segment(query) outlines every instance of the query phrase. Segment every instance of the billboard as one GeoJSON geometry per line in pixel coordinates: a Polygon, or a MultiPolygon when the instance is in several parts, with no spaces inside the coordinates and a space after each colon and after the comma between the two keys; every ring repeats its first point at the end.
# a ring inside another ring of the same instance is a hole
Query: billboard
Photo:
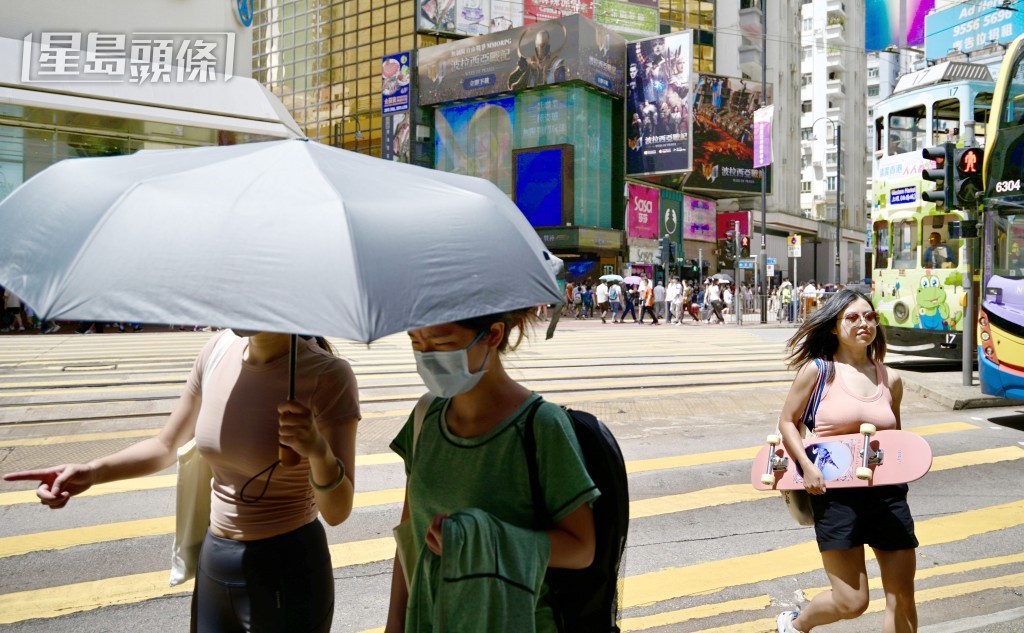
{"type": "Polygon", "coordinates": [[[574,154],[572,145],[562,144],[513,151],[514,179],[514,201],[533,227],[561,226],[572,222],[574,214],[574,154]]]}
{"type": "Polygon", "coordinates": [[[910,46],[921,46],[925,39],[925,17],[935,7],[935,0],[866,0],[866,17],[865,48],[869,51],[883,50],[889,47],[904,44],[910,46]],[[905,16],[901,28],[901,4],[904,8],[905,16]],[[901,31],[905,38],[905,42],[901,42],[901,31]]]}
{"type": "Polygon", "coordinates": [[[999,8],[1004,4],[999,0],[980,0],[979,2],[962,4],[927,15],[925,22],[925,45],[926,57],[931,60],[943,57],[954,51],[969,52],[995,43],[1006,44],[1012,41],[1024,32],[1024,12],[999,8]]]}
{"type": "Polygon", "coordinates": [[[683,201],[683,239],[707,242],[716,242],[716,227],[717,207],[716,202],[695,198],[688,196],[684,196],[683,201]]]}
{"type": "Polygon", "coordinates": [[[734,230],[734,223],[739,221],[739,229],[740,235],[750,235],[750,213],[746,211],[737,212],[723,213],[717,215],[717,238],[720,240],[728,239],[727,231],[734,230]]]}
{"type": "MultiPolygon", "coordinates": [[[[698,74],[694,93],[692,141],[694,150],[693,168],[685,183],[686,189],[720,193],[760,193],[762,172],[769,178],[767,191],[771,191],[771,168],[754,169],[753,132],[753,117],[761,102],[761,83],[734,78],[708,74],[698,74]]],[[[766,100],[771,101],[771,85],[766,100]]]]}
{"type": "Polygon", "coordinates": [[[418,29],[422,32],[475,36],[490,34],[541,22],[577,14],[596,21],[624,35],[645,36],[657,34],[659,30],[659,17],[658,0],[417,0],[418,29]]]}
{"type": "Polygon", "coordinates": [[[660,189],[652,188],[633,183],[627,183],[628,194],[627,209],[627,237],[658,239],[659,233],[660,189]]]}
{"type": "Polygon", "coordinates": [[[515,100],[512,96],[502,99],[438,108],[435,112],[435,168],[447,172],[480,177],[491,181],[507,194],[512,195],[512,170],[511,160],[514,137],[515,100]]]}
{"type": "Polygon", "coordinates": [[[408,163],[410,162],[410,139],[411,127],[410,116],[407,112],[391,115],[382,116],[381,147],[381,157],[386,160],[408,163]]]}
{"type": "Polygon", "coordinates": [[[410,53],[405,52],[394,55],[386,56],[382,59],[382,114],[391,114],[409,111],[410,102],[410,53]]]}
{"type": "Polygon", "coordinates": [[[626,83],[626,118],[627,124],[626,171],[628,175],[646,175],[685,171],[691,168],[691,146],[692,118],[690,108],[691,74],[693,51],[692,30],[629,43],[626,48],[626,64],[628,72],[626,83]]]}
{"type": "Polygon", "coordinates": [[[420,106],[468,99],[575,80],[583,81],[617,96],[623,95],[625,73],[622,62],[626,40],[608,29],[574,14],[568,17],[487,35],[420,49],[417,67],[420,106]]]}

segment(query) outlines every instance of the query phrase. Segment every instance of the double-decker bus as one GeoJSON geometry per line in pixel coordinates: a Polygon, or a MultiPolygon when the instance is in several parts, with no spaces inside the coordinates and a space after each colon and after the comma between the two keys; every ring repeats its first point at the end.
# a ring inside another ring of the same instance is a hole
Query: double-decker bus
{"type": "Polygon", "coordinates": [[[984,200],[982,254],[982,273],[983,293],[979,316],[978,358],[981,388],[983,393],[1024,400],[1024,188],[1021,183],[1024,178],[1024,35],[1011,44],[1004,58],[996,85],[992,114],[986,132],[984,171],[984,200]]]}
{"type": "Polygon", "coordinates": [[[874,152],[872,160],[872,234],[871,293],[891,351],[938,358],[959,359],[962,354],[963,320],[968,299],[963,289],[964,276],[970,271],[959,229],[967,214],[922,199],[922,193],[934,189],[936,184],[921,177],[922,170],[935,168],[937,164],[923,157],[922,149],[950,141],[961,144],[968,121],[975,121],[974,130],[979,143],[984,142],[984,126],[991,108],[994,85],[987,67],[968,63],[946,62],[900,77],[894,93],[876,105],[874,115],[874,152]]]}

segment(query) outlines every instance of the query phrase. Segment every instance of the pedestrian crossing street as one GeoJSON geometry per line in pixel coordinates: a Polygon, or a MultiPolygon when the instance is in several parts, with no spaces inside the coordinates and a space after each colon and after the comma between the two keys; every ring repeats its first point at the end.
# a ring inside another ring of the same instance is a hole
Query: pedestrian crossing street
{"type": "MultiPolygon", "coordinates": [[[[561,324],[554,339],[544,342],[542,329],[507,362],[516,376],[551,400],[595,413],[615,431],[629,463],[632,519],[622,587],[622,626],[625,631],[719,631],[732,633],[774,631],[774,614],[828,588],[812,531],[793,524],[777,495],[755,491],[749,483],[749,462],[773,424],[793,376],[785,367],[782,341],[789,332],[722,326],[655,327],[578,322],[561,324]]],[[[168,471],[141,479],[97,486],[57,513],[41,507],[23,483],[0,485],[0,631],[186,631],[191,585],[168,588],[167,572],[173,522],[173,474],[168,471]]],[[[146,332],[141,334],[0,337],[0,472],[92,459],[155,433],[171,408],[208,333],[146,332]]],[[[955,614],[982,616],[1010,612],[1024,589],[1024,496],[1017,487],[1024,469],[1021,424],[999,423],[1015,409],[980,416],[946,410],[909,392],[903,409],[905,427],[927,438],[936,454],[931,473],[912,487],[911,500],[920,541],[917,582],[922,625],[952,619],[955,614]]],[[[404,482],[402,465],[386,448],[423,390],[404,334],[370,345],[332,341],[353,367],[359,380],[364,419],[359,433],[356,509],[347,523],[328,530],[338,593],[333,631],[355,633],[383,631],[394,546],[389,529],[398,522],[404,482]]],[[[838,623],[822,631],[879,630],[884,604],[875,567],[869,565],[874,601],[860,624],[838,623]]]]}

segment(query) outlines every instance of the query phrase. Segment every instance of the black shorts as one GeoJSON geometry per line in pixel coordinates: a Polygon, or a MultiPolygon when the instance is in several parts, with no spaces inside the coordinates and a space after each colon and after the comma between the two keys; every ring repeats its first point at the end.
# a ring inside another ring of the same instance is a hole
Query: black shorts
{"type": "Polygon", "coordinates": [[[908,486],[902,485],[863,489],[858,488],[829,490],[823,495],[811,495],[815,531],[819,551],[843,550],[865,545],[884,551],[892,551],[917,548],[919,544],[914,531],[914,522],[907,500],[908,486]]]}

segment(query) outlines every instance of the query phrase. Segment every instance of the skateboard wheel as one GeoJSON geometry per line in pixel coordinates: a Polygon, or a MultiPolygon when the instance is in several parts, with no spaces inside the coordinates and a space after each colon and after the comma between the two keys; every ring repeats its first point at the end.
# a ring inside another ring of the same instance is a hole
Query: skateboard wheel
{"type": "Polygon", "coordinates": [[[866,435],[870,436],[876,434],[876,429],[875,425],[868,423],[863,423],[860,427],[860,433],[866,435]]]}
{"type": "Polygon", "coordinates": [[[775,484],[775,477],[772,475],[767,473],[762,475],[760,480],[763,485],[769,486],[775,484]]]}
{"type": "Polygon", "coordinates": [[[775,434],[771,434],[767,436],[767,443],[774,446],[781,444],[781,439],[779,435],[775,434]]]}
{"type": "Polygon", "coordinates": [[[856,475],[858,479],[869,481],[872,479],[873,473],[872,469],[867,467],[858,467],[856,471],[856,475]]]}

